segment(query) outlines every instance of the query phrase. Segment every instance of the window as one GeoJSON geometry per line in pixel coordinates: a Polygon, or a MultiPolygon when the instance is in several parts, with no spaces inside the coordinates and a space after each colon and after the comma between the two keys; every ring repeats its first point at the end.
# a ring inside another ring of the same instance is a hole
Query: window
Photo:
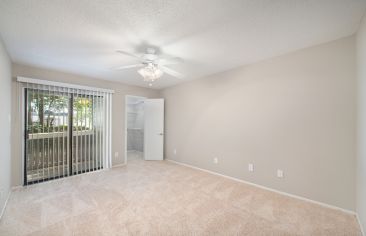
{"type": "Polygon", "coordinates": [[[69,87],[42,85],[27,82],[29,83],[23,83],[24,93],[25,126],[24,151],[24,184],[26,185],[102,169],[111,167],[111,130],[111,121],[110,117],[111,109],[111,93],[70,88],[69,87]]]}

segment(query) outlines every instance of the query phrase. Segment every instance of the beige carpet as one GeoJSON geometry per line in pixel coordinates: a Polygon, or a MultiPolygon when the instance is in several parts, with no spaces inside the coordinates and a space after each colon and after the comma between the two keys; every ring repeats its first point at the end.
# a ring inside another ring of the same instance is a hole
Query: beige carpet
{"type": "Polygon", "coordinates": [[[127,166],[115,168],[111,170],[88,174],[32,186],[18,190],[12,193],[4,215],[0,223],[0,235],[145,235],[333,235],[360,235],[359,228],[354,216],[341,212],[287,197],[203,172],[164,161],[143,161],[134,157],[127,166]]]}

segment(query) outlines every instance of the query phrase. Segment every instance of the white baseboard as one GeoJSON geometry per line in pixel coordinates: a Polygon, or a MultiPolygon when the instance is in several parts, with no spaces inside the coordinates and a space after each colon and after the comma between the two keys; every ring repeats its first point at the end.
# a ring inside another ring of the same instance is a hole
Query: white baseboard
{"type": "Polygon", "coordinates": [[[9,199],[11,194],[11,190],[9,190],[7,198],[3,207],[0,214],[0,221],[4,213],[9,199]]]}
{"type": "Polygon", "coordinates": [[[359,218],[359,215],[357,214],[356,213],[356,217],[359,224],[361,230],[361,234],[364,236],[365,236],[365,230],[364,232],[363,226],[359,218]]]}
{"type": "Polygon", "coordinates": [[[165,159],[165,160],[181,165],[191,168],[206,172],[212,174],[219,176],[239,182],[254,186],[263,189],[283,195],[301,200],[315,204],[325,207],[333,209],[342,211],[343,212],[357,216],[356,212],[339,207],[313,200],[307,198],[292,194],[281,191],[264,186],[247,181],[233,177],[225,175],[205,169],[184,163],[170,159],[165,159]]]}

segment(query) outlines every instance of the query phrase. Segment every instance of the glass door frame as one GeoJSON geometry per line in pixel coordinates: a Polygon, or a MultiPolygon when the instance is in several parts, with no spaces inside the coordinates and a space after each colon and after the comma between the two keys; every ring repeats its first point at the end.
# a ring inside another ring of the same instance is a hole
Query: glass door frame
{"type": "MultiPolygon", "coordinates": [[[[28,96],[29,90],[37,91],[36,89],[30,88],[24,88],[23,92],[24,100],[23,98],[24,106],[22,109],[24,113],[23,119],[24,129],[23,145],[22,149],[24,153],[23,154],[23,166],[22,164],[23,172],[23,185],[30,185],[71,176],[103,169],[103,162],[98,163],[98,165],[92,168],[76,171],[73,167],[73,136],[75,135],[74,128],[74,104],[75,100],[73,92],[63,92],[67,96],[68,102],[68,119],[67,123],[68,131],[67,129],[68,135],[66,148],[68,144],[67,154],[68,168],[68,173],[60,175],[54,176],[42,176],[43,178],[36,180],[28,181],[27,176],[27,147],[28,135],[30,134],[28,128],[28,117],[29,113],[28,96]]],[[[92,102],[93,112],[95,103],[94,105],[95,98],[103,98],[103,96],[95,95],[96,94],[90,95],[85,95],[85,98],[91,98],[92,102]]],[[[93,119],[91,131],[93,131],[93,137],[98,132],[95,128],[94,120],[93,119]]],[[[47,90],[41,89],[37,92],[46,91],[47,93],[47,90]]],[[[78,138],[78,136],[75,137],[78,138]]],[[[75,164],[78,165],[78,163],[75,164]]]]}

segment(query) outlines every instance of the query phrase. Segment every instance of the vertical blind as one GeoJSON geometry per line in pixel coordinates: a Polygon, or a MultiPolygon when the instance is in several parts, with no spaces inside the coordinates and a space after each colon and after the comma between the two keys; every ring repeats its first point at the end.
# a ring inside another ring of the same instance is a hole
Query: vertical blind
{"type": "Polygon", "coordinates": [[[19,86],[24,97],[21,102],[21,106],[24,110],[24,179],[25,185],[102,169],[111,168],[111,118],[112,96],[113,91],[108,90],[54,82],[18,77],[19,86]]]}

